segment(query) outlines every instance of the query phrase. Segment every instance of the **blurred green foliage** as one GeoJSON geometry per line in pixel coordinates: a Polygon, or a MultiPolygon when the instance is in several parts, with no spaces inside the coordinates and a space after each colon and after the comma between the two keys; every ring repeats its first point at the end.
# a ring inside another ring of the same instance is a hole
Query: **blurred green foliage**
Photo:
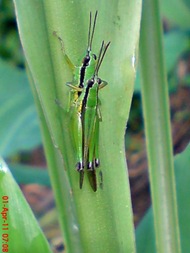
{"type": "MultiPolygon", "coordinates": [[[[0,135],[1,141],[0,148],[0,152],[3,157],[9,159],[9,161],[14,161],[16,156],[17,164],[12,163],[11,170],[18,182],[26,183],[30,181],[31,183],[36,181],[38,170],[32,168],[29,170],[21,165],[19,163],[23,156],[24,151],[24,156],[33,149],[41,144],[41,137],[39,129],[39,125],[36,110],[25,69],[24,68],[24,57],[18,33],[13,2],[12,0],[1,0],[0,3],[0,116],[1,120],[0,135]],[[27,177],[25,173],[29,171],[29,175],[27,177]]],[[[47,175],[45,176],[42,171],[41,179],[37,180],[42,184],[47,185],[43,179],[48,177],[47,172],[43,172],[47,175]]]]}
{"type": "MultiPolygon", "coordinates": [[[[41,143],[37,118],[25,71],[19,71],[18,67],[24,68],[24,58],[18,34],[13,4],[12,0],[0,0],[0,71],[1,75],[0,80],[0,110],[1,124],[1,140],[3,140],[1,150],[5,157],[10,159],[13,155],[17,154],[22,150],[26,150],[30,151],[41,143]],[[17,122],[17,132],[13,134],[6,134],[7,129],[17,122]],[[18,100],[14,100],[16,92],[22,94],[18,100]],[[23,107],[26,112],[25,116],[25,121],[22,121],[23,107]],[[16,67],[14,69],[7,64],[7,62],[16,67]],[[15,143],[15,145],[4,145],[8,143],[15,143]],[[9,88],[14,82],[14,89],[9,88]],[[26,123],[28,128],[26,132],[26,123]],[[32,130],[28,135],[28,131],[32,130]],[[11,117],[16,114],[17,116],[11,117]]],[[[190,54],[190,24],[189,20],[190,14],[190,2],[187,0],[182,1],[178,0],[173,1],[171,0],[166,1],[162,0],[161,3],[165,27],[164,43],[165,55],[165,59],[168,76],[170,90],[175,91],[179,84],[190,85],[190,75],[187,70],[183,76],[179,75],[178,66],[180,60],[188,62],[190,54]]],[[[188,233],[184,230],[189,226],[185,226],[188,219],[189,213],[182,213],[190,209],[185,205],[188,205],[188,192],[184,189],[188,189],[188,180],[184,184],[184,178],[188,179],[188,168],[185,167],[189,162],[189,147],[182,156],[178,156],[176,160],[176,175],[179,179],[177,182],[180,211],[180,218],[184,227],[182,227],[182,246],[185,252],[190,251],[189,240],[184,236],[188,233]]],[[[137,132],[142,130],[143,126],[140,90],[140,78],[138,70],[135,85],[135,94],[133,99],[127,131],[129,138],[131,132],[137,132]]],[[[154,240],[151,239],[153,235],[152,231],[151,210],[145,218],[141,226],[137,231],[138,252],[154,252],[154,240]],[[142,234],[147,237],[143,239],[142,234]],[[143,233],[146,229],[147,233],[143,233]]],[[[12,170],[18,182],[26,183],[36,182],[36,171],[19,165],[12,164],[12,170]],[[29,171],[28,175],[25,174],[25,170],[29,171]]],[[[38,173],[38,183],[44,184],[48,181],[46,172],[38,173]]]]}
{"type": "MultiPolygon", "coordinates": [[[[182,252],[190,252],[190,242],[189,238],[190,230],[190,226],[188,225],[188,221],[190,218],[190,211],[189,213],[190,207],[189,197],[190,191],[189,184],[190,172],[189,168],[190,160],[190,144],[181,154],[177,155],[174,162],[177,193],[178,212],[179,212],[178,216],[180,228],[180,233],[182,252]]],[[[156,253],[154,228],[153,221],[153,217],[152,206],[146,214],[137,228],[136,232],[137,248],[137,252],[140,253],[144,252],[149,253],[156,253]]]]}
{"type": "Polygon", "coordinates": [[[7,158],[13,155],[18,153],[18,151],[29,151],[37,146],[41,144],[41,138],[39,130],[38,118],[37,117],[36,110],[28,81],[25,71],[19,69],[9,65],[4,61],[0,60],[0,77],[1,75],[0,84],[0,114],[1,122],[0,140],[1,138],[0,148],[0,152],[3,157],[7,158]]]}
{"type": "MultiPolygon", "coordinates": [[[[190,32],[189,34],[190,26],[190,6],[189,1],[171,0],[161,0],[161,9],[163,17],[164,23],[164,41],[163,39],[164,48],[165,62],[168,78],[169,92],[175,92],[180,85],[189,86],[190,84],[190,75],[187,68],[183,69],[181,73],[179,70],[179,66],[180,62],[184,62],[183,66],[187,66],[190,55],[190,32]]],[[[137,71],[135,83],[135,92],[133,98],[130,114],[130,117],[128,122],[127,137],[128,141],[126,142],[128,147],[130,144],[130,134],[143,129],[142,110],[141,102],[139,94],[141,89],[140,80],[140,74],[138,69],[137,71]]]]}
{"type": "Polygon", "coordinates": [[[18,33],[15,15],[13,1],[11,0],[4,0],[0,1],[0,54],[1,58],[5,59],[5,60],[13,65],[18,66],[23,68],[24,66],[24,59],[21,45],[18,33]]]}
{"type": "Polygon", "coordinates": [[[39,253],[44,252],[48,253],[52,253],[49,244],[33,214],[18,185],[13,178],[7,166],[0,156],[0,187],[1,197],[0,208],[2,211],[2,217],[0,223],[3,233],[1,234],[6,235],[7,241],[3,240],[2,245],[2,252],[13,252],[26,253],[24,252],[32,253],[34,252],[39,253]],[[6,229],[4,232],[3,226],[7,225],[6,229]]]}

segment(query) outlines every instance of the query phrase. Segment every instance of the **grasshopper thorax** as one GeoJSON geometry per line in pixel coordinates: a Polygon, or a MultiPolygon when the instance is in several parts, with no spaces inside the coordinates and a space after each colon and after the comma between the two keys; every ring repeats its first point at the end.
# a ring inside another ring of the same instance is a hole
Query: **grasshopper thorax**
{"type": "Polygon", "coordinates": [[[96,65],[97,60],[96,59],[96,55],[91,52],[92,51],[87,51],[87,53],[85,57],[84,57],[82,62],[82,66],[80,70],[80,85],[79,87],[83,88],[85,84],[85,82],[89,79],[90,79],[94,72],[96,65]]]}
{"type": "Polygon", "coordinates": [[[87,51],[87,53],[85,57],[83,58],[82,62],[82,66],[86,68],[86,67],[90,66],[88,67],[94,67],[96,63],[97,58],[95,54],[92,53],[92,51],[87,51]]]}

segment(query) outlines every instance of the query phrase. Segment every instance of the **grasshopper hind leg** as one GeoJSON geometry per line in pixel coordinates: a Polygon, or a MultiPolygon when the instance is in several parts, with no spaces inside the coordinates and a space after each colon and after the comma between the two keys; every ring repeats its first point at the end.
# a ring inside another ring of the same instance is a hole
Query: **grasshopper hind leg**
{"type": "Polygon", "coordinates": [[[90,142],[89,153],[88,160],[88,164],[87,169],[92,171],[100,166],[99,153],[99,119],[97,116],[96,118],[94,130],[94,135],[90,142]]]}
{"type": "Polygon", "coordinates": [[[94,167],[97,168],[100,166],[99,153],[99,121],[97,118],[97,122],[96,125],[97,125],[95,130],[95,134],[96,138],[95,138],[96,140],[94,150],[94,167]]]}
{"type": "Polygon", "coordinates": [[[82,189],[84,177],[84,166],[83,161],[81,162],[81,161],[76,164],[76,168],[79,173],[79,188],[82,189]]]}
{"type": "Polygon", "coordinates": [[[97,115],[95,129],[95,139],[94,154],[94,164],[95,168],[98,168],[100,166],[99,153],[99,122],[103,121],[102,120],[101,112],[99,106],[97,108],[97,115]]]}
{"type": "Polygon", "coordinates": [[[92,189],[93,189],[94,193],[95,192],[97,191],[97,184],[96,171],[94,165],[94,163],[93,162],[89,162],[88,165],[87,169],[87,173],[88,179],[92,189]]]}
{"type": "Polygon", "coordinates": [[[88,179],[92,189],[93,189],[94,192],[98,191],[97,190],[97,186],[96,171],[94,170],[90,171],[87,171],[87,173],[88,179]]]}
{"type": "Polygon", "coordinates": [[[71,122],[72,122],[71,134],[77,155],[76,156],[77,162],[75,168],[76,166],[76,170],[79,172],[79,184],[80,188],[82,188],[84,175],[84,171],[83,152],[83,139],[82,124],[82,120],[80,112],[78,112],[78,108],[74,106],[73,105],[72,112],[71,122]]]}
{"type": "Polygon", "coordinates": [[[80,170],[82,171],[79,171],[79,188],[82,189],[84,177],[84,170],[80,170]]]}
{"type": "Polygon", "coordinates": [[[99,152],[98,148],[99,144],[99,120],[96,116],[95,128],[94,129],[94,133],[93,137],[90,142],[88,154],[87,172],[87,173],[89,181],[91,186],[94,191],[97,191],[97,185],[96,170],[99,166],[100,165],[99,158],[99,152]]]}

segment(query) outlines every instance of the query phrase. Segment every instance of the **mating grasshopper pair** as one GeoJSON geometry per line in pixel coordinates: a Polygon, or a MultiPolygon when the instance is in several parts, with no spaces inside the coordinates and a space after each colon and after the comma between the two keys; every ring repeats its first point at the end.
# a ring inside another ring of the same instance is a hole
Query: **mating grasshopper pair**
{"type": "MultiPolygon", "coordinates": [[[[82,61],[82,65],[77,67],[73,65],[67,55],[65,55],[66,60],[73,72],[73,82],[68,82],[65,84],[71,88],[70,93],[70,110],[72,126],[71,128],[76,150],[77,156],[77,163],[76,167],[80,175],[79,185],[82,189],[84,174],[85,169],[88,175],[89,180],[92,188],[95,192],[97,190],[96,175],[95,169],[99,166],[100,162],[99,161],[99,123],[102,119],[101,120],[100,105],[100,101],[98,96],[99,90],[107,85],[107,82],[102,80],[98,77],[98,72],[99,70],[106,52],[110,44],[109,41],[106,45],[103,40],[98,57],[92,53],[92,43],[96,24],[97,14],[97,10],[94,17],[93,26],[92,23],[92,16],[90,11],[90,18],[88,36],[88,42],[86,54],[82,61]]],[[[61,42],[62,43],[61,37],[58,37],[61,42]]]]}

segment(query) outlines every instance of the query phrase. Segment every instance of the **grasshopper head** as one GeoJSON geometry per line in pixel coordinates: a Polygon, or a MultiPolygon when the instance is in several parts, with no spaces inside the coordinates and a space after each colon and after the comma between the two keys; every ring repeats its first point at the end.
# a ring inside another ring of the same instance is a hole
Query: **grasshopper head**
{"type": "Polygon", "coordinates": [[[93,51],[87,50],[86,56],[84,57],[82,62],[84,67],[91,66],[95,66],[97,58],[97,56],[96,55],[91,52],[93,51]]]}

